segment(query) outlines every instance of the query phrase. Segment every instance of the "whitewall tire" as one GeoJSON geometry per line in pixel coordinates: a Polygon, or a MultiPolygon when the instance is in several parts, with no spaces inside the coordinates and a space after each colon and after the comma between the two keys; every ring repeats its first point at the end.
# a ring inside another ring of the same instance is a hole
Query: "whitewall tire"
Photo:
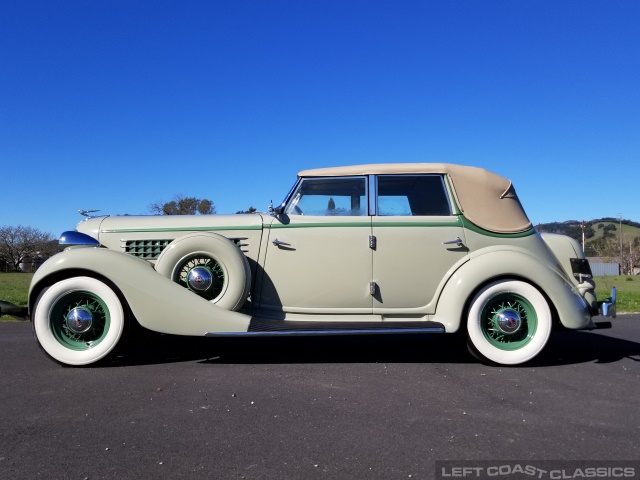
{"type": "Polygon", "coordinates": [[[126,322],[125,311],[117,294],[103,282],[90,277],[79,276],[59,281],[41,293],[36,303],[32,317],[35,336],[39,344],[48,355],[59,363],[75,366],[92,364],[105,358],[112,352],[122,337],[126,322]]]}
{"type": "Polygon", "coordinates": [[[541,352],[550,337],[552,326],[552,315],[547,301],[537,288],[525,282],[516,280],[500,280],[486,285],[473,298],[469,307],[467,320],[468,346],[472,353],[482,360],[497,364],[514,365],[529,361],[541,352]]]}

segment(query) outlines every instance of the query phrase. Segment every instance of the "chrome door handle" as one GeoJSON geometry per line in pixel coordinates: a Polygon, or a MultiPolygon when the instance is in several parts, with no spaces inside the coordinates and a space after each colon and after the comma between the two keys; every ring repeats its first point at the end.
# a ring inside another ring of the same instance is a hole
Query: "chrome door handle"
{"type": "Polygon", "coordinates": [[[458,246],[462,246],[463,244],[462,239],[461,241],[460,237],[456,237],[456,239],[448,241],[441,243],[444,245],[448,245],[457,244],[458,246]]]}
{"type": "Polygon", "coordinates": [[[283,246],[290,246],[290,244],[279,240],[280,239],[275,238],[272,242],[273,245],[278,247],[283,246]]]}

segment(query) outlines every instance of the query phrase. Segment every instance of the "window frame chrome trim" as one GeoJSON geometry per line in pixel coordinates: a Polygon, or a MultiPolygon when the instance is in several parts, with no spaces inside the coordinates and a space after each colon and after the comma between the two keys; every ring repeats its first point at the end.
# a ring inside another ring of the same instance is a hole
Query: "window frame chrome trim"
{"type": "Polygon", "coordinates": [[[284,213],[286,209],[288,203],[293,193],[301,182],[303,178],[297,178],[296,181],[289,191],[285,196],[282,202],[274,209],[280,211],[280,213],[284,213]]]}
{"type": "Polygon", "coordinates": [[[369,175],[368,183],[369,191],[373,193],[369,195],[368,200],[369,217],[377,216],[377,175],[369,175]]]}
{"type": "Polygon", "coordinates": [[[340,215],[343,217],[364,217],[371,216],[369,209],[370,205],[369,204],[370,193],[368,175],[352,175],[350,176],[333,176],[303,177],[299,178],[296,184],[289,194],[287,199],[283,206],[282,213],[286,215],[297,215],[288,212],[291,203],[304,182],[308,180],[327,180],[360,179],[364,179],[366,211],[364,215],[340,215]]]}

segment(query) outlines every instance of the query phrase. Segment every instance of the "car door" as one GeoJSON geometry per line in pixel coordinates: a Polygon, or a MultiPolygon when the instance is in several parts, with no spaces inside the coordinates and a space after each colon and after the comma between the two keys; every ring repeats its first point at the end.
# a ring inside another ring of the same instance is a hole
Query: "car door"
{"type": "Polygon", "coordinates": [[[372,222],[372,232],[376,245],[373,257],[373,278],[376,290],[374,297],[373,313],[404,314],[433,313],[435,304],[434,297],[439,285],[451,267],[466,257],[468,252],[464,244],[464,231],[458,217],[453,215],[448,192],[442,175],[380,175],[371,181],[376,192],[375,211],[372,222]]]}
{"type": "Polygon", "coordinates": [[[371,231],[371,218],[368,212],[367,177],[354,177],[303,178],[292,194],[282,214],[278,214],[270,224],[259,305],[260,309],[299,313],[328,313],[370,314],[372,310],[372,298],[370,291],[372,268],[372,251],[369,247],[369,238],[371,231]]]}

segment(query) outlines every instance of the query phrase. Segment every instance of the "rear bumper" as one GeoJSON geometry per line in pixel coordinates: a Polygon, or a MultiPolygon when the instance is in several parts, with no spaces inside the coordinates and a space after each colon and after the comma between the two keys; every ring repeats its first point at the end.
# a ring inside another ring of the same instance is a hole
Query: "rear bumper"
{"type": "Polygon", "coordinates": [[[616,302],[617,292],[616,287],[612,287],[611,296],[605,300],[598,302],[598,313],[603,316],[607,317],[616,318],[616,302]]]}

